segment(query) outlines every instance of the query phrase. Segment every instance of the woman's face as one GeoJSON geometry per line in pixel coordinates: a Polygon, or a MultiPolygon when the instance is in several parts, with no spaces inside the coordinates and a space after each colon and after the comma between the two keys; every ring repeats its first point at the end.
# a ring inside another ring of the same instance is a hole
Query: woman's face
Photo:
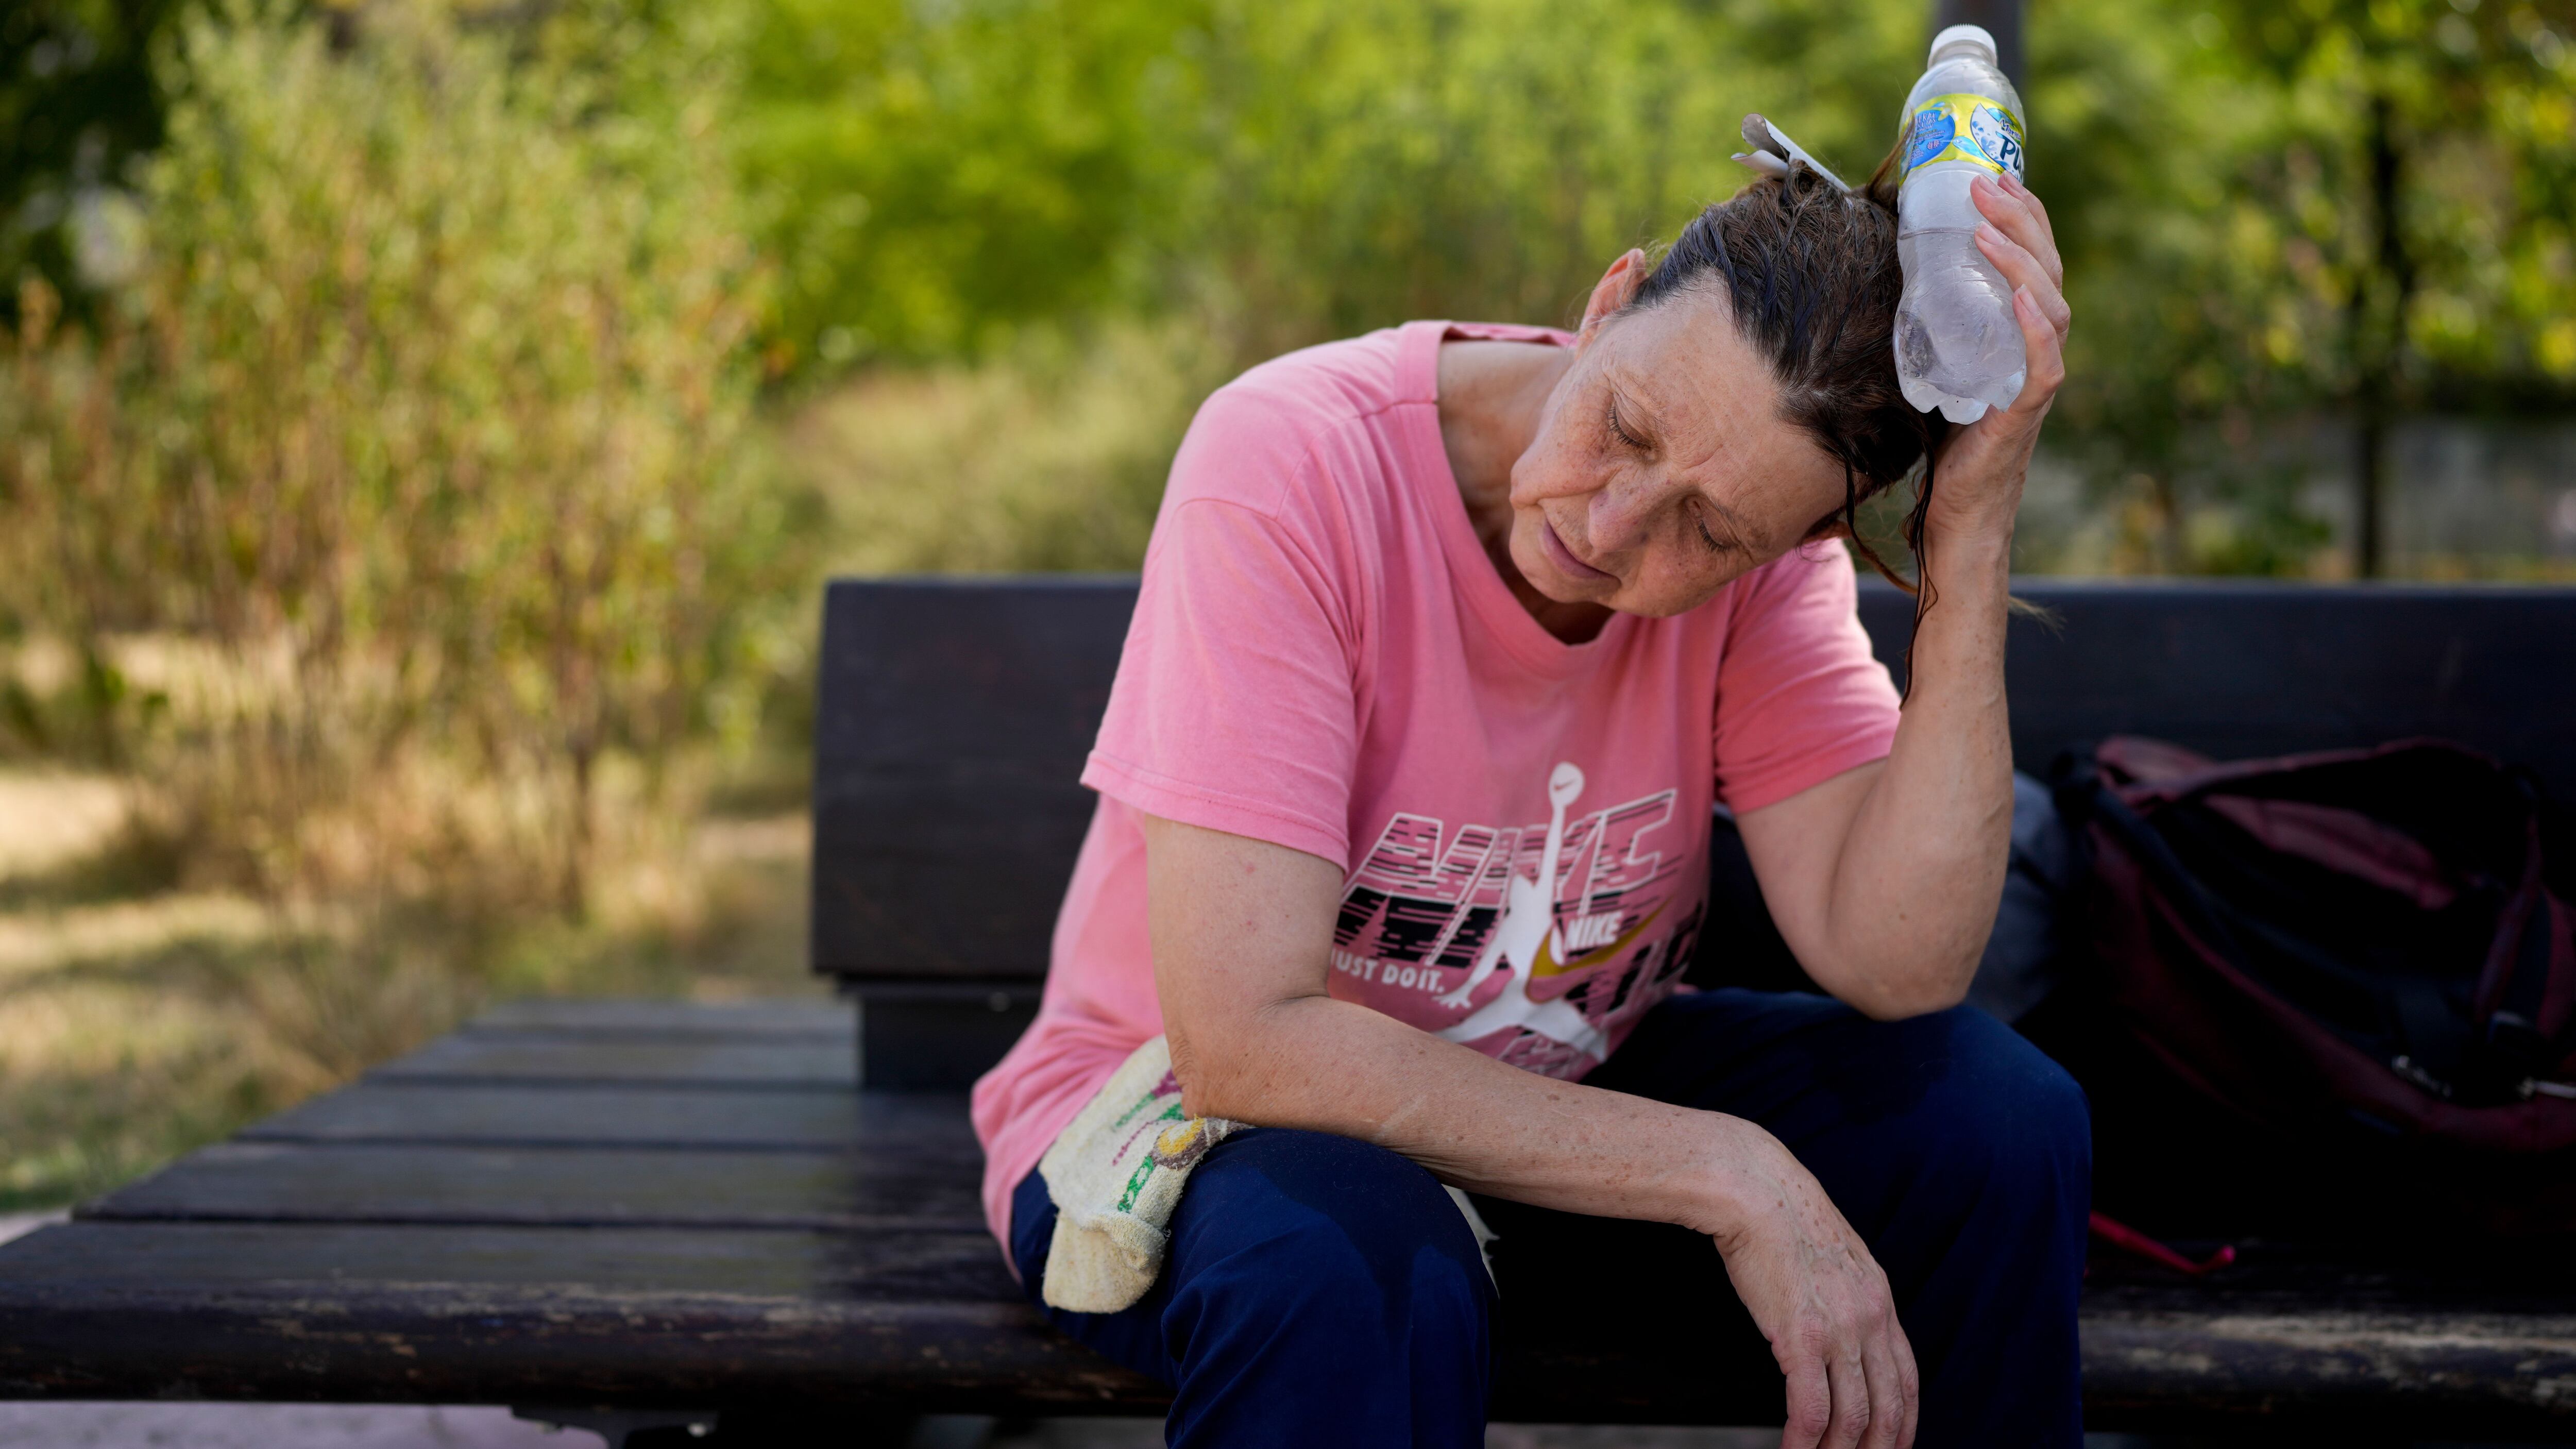
{"type": "Polygon", "coordinates": [[[1544,405],[1535,439],[1512,468],[1510,550],[1523,577],[1547,598],[1662,618],[1706,603],[1725,583],[1799,545],[1844,500],[1844,471],[1810,437],[1779,417],[1778,392],[1767,365],[1739,335],[1722,294],[1713,289],[1676,296],[1640,313],[1617,315],[1644,276],[1642,255],[1633,252],[1613,266],[1594,293],[1575,356],[1544,405]]]}

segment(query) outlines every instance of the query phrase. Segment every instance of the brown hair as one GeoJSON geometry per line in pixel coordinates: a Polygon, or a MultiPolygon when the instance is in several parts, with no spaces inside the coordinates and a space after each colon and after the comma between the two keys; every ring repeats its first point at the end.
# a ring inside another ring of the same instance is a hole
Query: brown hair
{"type": "Polygon", "coordinates": [[[1903,283],[1896,242],[1896,174],[1885,162],[1867,184],[1847,193],[1803,163],[1792,162],[1787,176],[1765,176],[1725,201],[1709,206],[1688,224],[1636,292],[1629,309],[1645,309],[1702,288],[1723,288],[1741,335],[1767,358],[1782,395],[1782,414],[1845,468],[1846,495],[1841,507],[1810,526],[1811,540],[1839,524],[1848,531],[1856,551],[1882,575],[1929,605],[1913,584],[1888,565],[1859,533],[1858,505],[1924,469],[1915,504],[1904,525],[1905,541],[1921,560],[1925,512],[1932,492],[1931,455],[1949,428],[1939,414],[1919,412],[1901,394],[1891,343],[1903,283]]]}

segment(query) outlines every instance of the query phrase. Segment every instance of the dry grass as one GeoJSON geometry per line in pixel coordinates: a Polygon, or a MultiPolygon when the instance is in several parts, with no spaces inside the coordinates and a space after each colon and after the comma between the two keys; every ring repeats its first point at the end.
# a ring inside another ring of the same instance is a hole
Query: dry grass
{"type": "Polygon", "coordinates": [[[51,1206],[102,1190],[420,1043],[491,1000],[526,994],[642,994],[712,998],[819,993],[802,964],[805,817],[797,813],[710,817],[674,831],[675,849],[631,854],[601,886],[601,905],[585,923],[548,921],[469,942],[421,912],[281,911],[234,892],[180,888],[176,859],[134,823],[125,787],[109,777],[54,771],[0,773],[0,1209],[51,1206]]]}

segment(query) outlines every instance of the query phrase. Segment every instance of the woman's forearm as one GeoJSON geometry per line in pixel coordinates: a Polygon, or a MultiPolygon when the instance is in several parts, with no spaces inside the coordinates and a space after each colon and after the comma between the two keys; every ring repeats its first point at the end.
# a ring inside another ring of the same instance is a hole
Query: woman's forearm
{"type": "Polygon", "coordinates": [[[1882,1016],[1949,1007],[1963,998],[1993,924],[2008,860],[2012,811],[2011,750],[2004,670],[2010,537],[2008,518],[2003,529],[1933,538],[1924,579],[1934,596],[1914,635],[1909,693],[1889,759],[1862,802],[1835,867],[1835,926],[1885,986],[1882,1016]]]}
{"type": "Polygon", "coordinates": [[[1465,1189],[1569,1212],[1681,1223],[1703,1232],[1720,1233],[1730,1221],[1728,1149],[1761,1130],[1730,1118],[1540,1076],[1437,1037],[1361,1005],[1319,995],[1286,1000],[1258,1013],[1244,1032],[1196,1030],[1176,1038],[1175,1063],[1192,1111],[1361,1138],[1418,1161],[1445,1182],[1465,1189]]]}
{"type": "Polygon", "coordinates": [[[1155,975],[1185,1109],[1195,1114],[1351,1136],[1394,1149],[1462,1188],[1574,1212],[1681,1223],[1724,1239],[1750,1219],[1780,1173],[1797,1170],[1775,1138],[1741,1120],[1560,1081],[1508,1065],[1363,1006],[1329,997],[1327,954],[1342,883],[1337,867],[1273,844],[1148,818],[1146,822],[1155,975]]]}
{"type": "Polygon", "coordinates": [[[1810,975],[1840,999],[1876,1017],[1895,1018],[1946,1008],[1963,999],[1992,924],[2008,859],[2012,796],[2003,658],[2010,519],[1990,528],[1956,527],[1933,536],[1926,576],[1935,598],[1913,639],[1911,687],[1889,757],[1739,819],[1774,918],[1810,975]]]}

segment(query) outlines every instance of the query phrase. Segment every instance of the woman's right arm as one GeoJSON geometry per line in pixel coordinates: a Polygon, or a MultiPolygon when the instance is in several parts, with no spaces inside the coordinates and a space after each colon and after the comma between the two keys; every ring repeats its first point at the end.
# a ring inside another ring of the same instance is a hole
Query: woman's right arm
{"type": "Polygon", "coordinates": [[[1788,1380],[1786,1446],[1906,1446],[1913,1440],[1918,1378],[1883,1273],[1817,1182],[1770,1134],[1749,1121],[1543,1077],[1422,1031],[1372,1009],[1329,997],[1329,940],[1344,881],[1329,861],[1270,843],[1143,815],[1156,980],[1174,1064],[1189,1113],[1361,1138],[1403,1154],[1459,1188],[1573,1213],[1672,1222],[1710,1236],[1788,1380]]]}

